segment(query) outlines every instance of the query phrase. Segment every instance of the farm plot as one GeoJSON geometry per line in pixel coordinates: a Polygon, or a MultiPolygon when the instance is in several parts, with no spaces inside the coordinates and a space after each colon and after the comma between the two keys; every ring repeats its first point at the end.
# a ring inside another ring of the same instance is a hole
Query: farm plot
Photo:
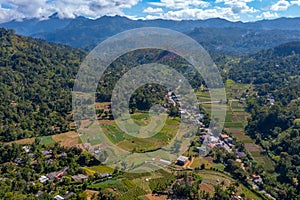
{"type": "MultiPolygon", "coordinates": [[[[102,128],[107,138],[113,143],[125,150],[129,151],[133,150],[137,152],[141,152],[153,150],[161,147],[169,142],[176,134],[179,127],[179,119],[167,118],[166,123],[163,125],[161,131],[157,130],[158,133],[151,137],[146,138],[134,137],[127,134],[122,131],[115,122],[111,122],[110,124],[106,123],[101,125],[102,128]]],[[[140,126],[145,126],[150,121],[149,117],[147,113],[137,113],[131,116],[135,121],[139,121],[140,126]]],[[[101,120],[100,124],[101,123],[106,120],[101,120]]],[[[161,125],[156,125],[159,126],[161,125]]]]}

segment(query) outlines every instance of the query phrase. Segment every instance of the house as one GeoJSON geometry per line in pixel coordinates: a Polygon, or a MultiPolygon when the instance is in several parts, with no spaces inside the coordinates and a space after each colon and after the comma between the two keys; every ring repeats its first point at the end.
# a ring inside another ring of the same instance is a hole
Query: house
{"type": "Polygon", "coordinates": [[[207,150],[208,149],[204,146],[200,146],[202,147],[196,147],[197,151],[198,149],[199,155],[199,156],[205,154],[207,150]]]}
{"type": "Polygon", "coordinates": [[[246,153],[245,153],[242,151],[236,151],[236,155],[238,159],[239,158],[242,159],[247,157],[246,153]]]}
{"type": "Polygon", "coordinates": [[[15,163],[20,165],[23,164],[23,159],[21,158],[18,158],[14,159],[14,161],[15,163]]]}
{"type": "Polygon", "coordinates": [[[35,156],[35,154],[31,153],[30,153],[27,155],[31,158],[34,158],[35,156]]]}
{"type": "Polygon", "coordinates": [[[88,179],[88,176],[81,174],[76,175],[72,176],[72,179],[75,181],[79,181],[88,179]]]}
{"type": "Polygon", "coordinates": [[[111,176],[111,174],[110,174],[106,172],[107,173],[104,173],[100,174],[101,178],[105,178],[111,176]]]}
{"type": "Polygon", "coordinates": [[[48,174],[47,173],[47,177],[50,178],[48,179],[52,181],[55,180],[57,173],[58,172],[52,172],[48,174]]]}
{"type": "Polygon", "coordinates": [[[210,142],[213,143],[217,143],[219,141],[218,138],[214,137],[215,136],[210,136],[209,139],[210,142]]]}
{"type": "Polygon", "coordinates": [[[74,193],[72,192],[67,192],[65,196],[62,198],[67,199],[74,195],[74,193]]]}
{"type": "Polygon", "coordinates": [[[64,173],[70,169],[68,167],[64,167],[63,169],[57,172],[52,172],[48,174],[47,173],[47,177],[50,178],[48,179],[52,181],[56,179],[60,179],[66,174],[64,173]]]}
{"type": "Polygon", "coordinates": [[[59,158],[66,157],[67,157],[67,153],[66,152],[62,152],[62,153],[58,155],[59,158]]]}
{"type": "Polygon", "coordinates": [[[257,183],[263,183],[263,181],[260,175],[253,174],[252,177],[254,182],[257,183]]]}
{"type": "Polygon", "coordinates": [[[198,119],[199,117],[199,121],[200,120],[204,119],[205,115],[203,114],[199,114],[198,119]]]}
{"type": "Polygon", "coordinates": [[[208,145],[207,146],[211,148],[213,148],[217,145],[213,143],[208,143],[208,145]]]}
{"type": "Polygon", "coordinates": [[[49,151],[47,150],[43,150],[42,153],[46,158],[51,158],[52,156],[52,151],[51,150],[49,151]]]}
{"type": "Polygon", "coordinates": [[[46,192],[40,191],[38,191],[35,195],[35,197],[39,197],[45,193],[46,192]]]}
{"type": "Polygon", "coordinates": [[[187,163],[185,162],[187,162],[189,158],[184,156],[179,156],[176,163],[178,165],[183,165],[187,163]]]}
{"type": "Polygon", "coordinates": [[[101,150],[95,150],[94,153],[95,154],[97,155],[101,153],[101,150]]]}
{"type": "Polygon", "coordinates": [[[31,152],[30,151],[30,147],[28,146],[23,146],[22,149],[27,153],[31,152]]]}
{"type": "Polygon", "coordinates": [[[40,182],[43,183],[47,182],[49,179],[49,178],[45,176],[41,176],[39,179],[40,182]]]}
{"type": "Polygon", "coordinates": [[[230,137],[226,134],[221,134],[220,137],[220,139],[224,140],[229,138],[230,137]]]}
{"type": "Polygon", "coordinates": [[[54,200],[64,200],[64,198],[62,196],[58,195],[57,194],[54,198],[54,200]]]}

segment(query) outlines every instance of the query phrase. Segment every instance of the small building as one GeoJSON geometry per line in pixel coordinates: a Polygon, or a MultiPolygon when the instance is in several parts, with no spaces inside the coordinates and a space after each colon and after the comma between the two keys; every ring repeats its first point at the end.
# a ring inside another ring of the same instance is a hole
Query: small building
{"type": "Polygon", "coordinates": [[[88,176],[81,174],[76,175],[72,176],[72,179],[75,181],[79,181],[88,179],[88,176]]]}
{"type": "Polygon", "coordinates": [[[111,174],[110,174],[106,172],[107,173],[104,173],[100,174],[101,178],[105,178],[111,176],[111,174]]]}
{"type": "Polygon", "coordinates": [[[31,158],[34,158],[35,156],[35,154],[31,153],[30,153],[27,155],[31,158]]]}
{"type": "Polygon", "coordinates": [[[257,183],[263,183],[263,181],[260,175],[253,174],[252,177],[254,182],[257,183]]]}
{"type": "Polygon", "coordinates": [[[47,177],[50,178],[48,179],[52,181],[56,179],[57,173],[58,172],[52,172],[48,174],[47,173],[47,177]]]}
{"type": "Polygon", "coordinates": [[[63,152],[57,156],[60,158],[67,157],[67,153],[66,152],[63,152]]]}
{"type": "Polygon", "coordinates": [[[185,165],[189,158],[185,156],[179,156],[176,163],[178,165],[183,165],[181,166],[185,165]]]}
{"type": "Polygon", "coordinates": [[[67,199],[68,199],[75,194],[72,192],[67,192],[65,196],[62,198],[67,199]]]}
{"type": "Polygon", "coordinates": [[[246,153],[245,153],[242,151],[236,151],[237,158],[238,158],[242,159],[247,157],[246,153]]]}
{"type": "Polygon", "coordinates": [[[23,146],[22,149],[27,153],[31,152],[30,151],[30,147],[28,146],[23,146]]]}
{"type": "Polygon", "coordinates": [[[204,119],[205,115],[203,114],[199,114],[198,119],[199,117],[199,121],[200,120],[204,119]]]}
{"type": "Polygon", "coordinates": [[[21,158],[18,158],[14,159],[14,161],[15,163],[20,165],[23,164],[23,159],[21,158]]]}
{"type": "Polygon", "coordinates": [[[99,150],[95,150],[94,153],[95,154],[97,155],[101,153],[101,150],[97,149],[99,150]]]}
{"type": "Polygon", "coordinates": [[[49,151],[47,150],[43,150],[42,153],[46,158],[51,158],[52,156],[52,151],[51,150],[49,151]]]}
{"type": "Polygon", "coordinates": [[[220,137],[222,140],[228,139],[230,137],[226,134],[221,134],[220,137]]]}
{"type": "Polygon", "coordinates": [[[217,143],[219,141],[218,138],[214,137],[215,136],[210,136],[209,139],[210,142],[213,143],[217,143]]]}
{"type": "Polygon", "coordinates": [[[47,182],[49,179],[49,178],[45,176],[41,176],[39,179],[40,182],[43,183],[47,182]]]}
{"type": "Polygon", "coordinates": [[[64,200],[64,197],[60,196],[61,195],[56,195],[54,198],[54,200],[64,200]]]}
{"type": "Polygon", "coordinates": [[[39,197],[45,193],[44,191],[38,191],[35,195],[35,197],[39,197]]]}
{"type": "Polygon", "coordinates": [[[213,148],[217,145],[213,143],[209,143],[206,145],[210,148],[213,148]]]}
{"type": "Polygon", "coordinates": [[[201,147],[196,147],[197,151],[198,149],[199,154],[200,155],[198,156],[203,155],[206,153],[207,149],[205,146],[199,146],[201,147]]]}

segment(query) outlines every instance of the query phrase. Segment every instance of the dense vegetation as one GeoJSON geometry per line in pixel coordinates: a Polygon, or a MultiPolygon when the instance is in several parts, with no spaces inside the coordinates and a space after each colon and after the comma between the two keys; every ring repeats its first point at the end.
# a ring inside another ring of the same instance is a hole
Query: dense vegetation
{"type": "Polygon", "coordinates": [[[299,143],[300,139],[299,130],[300,106],[299,98],[300,94],[300,82],[299,77],[300,69],[298,64],[300,60],[300,43],[288,43],[269,50],[263,51],[248,58],[243,59],[237,66],[232,69],[230,76],[236,80],[243,82],[251,82],[256,85],[257,94],[248,97],[247,104],[247,109],[252,115],[246,128],[247,134],[256,139],[256,142],[262,146],[267,154],[272,158],[276,165],[275,169],[278,174],[276,179],[281,183],[272,194],[279,199],[298,199],[300,194],[299,189],[300,149],[299,143]]]}
{"type": "MultiPolygon", "coordinates": [[[[82,160],[81,154],[82,150],[73,148],[71,149],[66,148],[56,145],[49,147],[39,144],[39,140],[37,140],[32,146],[28,146],[30,149],[30,154],[25,152],[20,145],[15,144],[9,145],[0,145],[0,170],[1,174],[0,189],[1,187],[0,195],[0,199],[36,199],[34,195],[39,191],[55,191],[57,192],[71,190],[75,192],[82,190],[81,185],[76,183],[71,187],[67,189],[65,185],[70,184],[71,178],[69,177],[59,184],[55,184],[49,181],[45,184],[39,183],[39,178],[43,175],[63,169],[65,167],[69,167],[68,174],[72,175],[85,172],[80,168],[80,160],[82,160]],[[51,151],[52,155],[51,159],[45,157],[42,153],[43,150],[51,151]]],[[[37,199],[52,199],[50,195],[46,192],[45,194],[37,199]]]]}
{"type": "Polygon", "coordinates": [[[229,73],[229,77],[234,80],[244,82],[242,83],[264,84],[265,91],[269,90],[273,90],[279,86],[282,86],[283,84],[287,84],[294,78],[300,74],[300,65],[298,64],[300,60],[300,42],[294,42],[281,45],[275,48],[259,52],[253,55],[244,57],[238,64],[234,65],[229,73]]]}
{"type": "Polygon", "coordinates": [[[71,98],[70,93],[80,62],[85,54],[81,51],[65,46],[53,44],[40,40],[36,40],[29,38],[16,35],[11,31],[0,29],[0,67],[1,71],[0,82],[0,94],[1,98],[0,113],[1,122],[0,123],[0,141],[10,141],[18,139],[41,135],[46,135],[68,131],[68,121],[67,116],[71,110],[71,98]]]}
{"type": "MultiPolygon", "coordinates": [[[[2,99],[0,107],[1,126],[0,135],[0,141],[13,141],[19,139],[43,135],[51,135],[57,133],[66,132],[69,128],[69,124],[72,117],[71,109],[71,91],[76,73],[85,55],[83,51],[73,49],[69,47],[46,42],[16,35],[11,31],[1,30],[1,48],[0,65],[1,71],[0,82],[1,86],[0,90],[2,99]]],[[[132,68],[142,64],[156,62],[174,67],[186,77],[194,88],[198,88],[203,83],[202,78],[186,61],[179,57],[168,52],[159,50],[144,50],[142,51],[135,51],[122,56],[115,61],[106,71],[100,82],[96,96],[97,101],[110,101],[112,92],[117,81],[127,72],[132,68]],[[149,56],[142,56],[145,54],[149,56]]],[[[165,88],[154,84],[139,88],[132,96],[130,106],[131,109],[148,110],[153,104],[163,100],[169,88],[165,88]]]]}

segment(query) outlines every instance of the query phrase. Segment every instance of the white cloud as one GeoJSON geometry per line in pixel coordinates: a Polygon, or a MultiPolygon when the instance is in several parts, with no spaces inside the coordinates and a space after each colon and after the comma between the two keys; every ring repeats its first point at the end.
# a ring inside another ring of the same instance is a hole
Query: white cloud
{"type": "Polygon", "coordinates": [[[257,16],[258,19],[271,19],[279,17],[277,13],[275,12],[265,11],[267,12],[264,12],[257,16]]]}
{"type": "Polygon", "coordinates": [[[300,6],[300,0],[295,0],[290,2],[291,4],[292,5],[296,5],[300,6]]]}
{"type": "Polygon", "coordinates": [[[247,13],[255,13],[259,11],[253,8],[254,7],[249,7],[247,3],[255,1],[253,0],[216,0],[216,3],[224,3],[224,5],[230,8],[231,8],[232,12],[235,13],[239,14],[240,13],[244,14],[247,13]]]}
{"type": "Polygon", "coordinates": [[[89,16],[93,17],[97,17],[105,15],[117,15],[115,14],[124,15],[122,9],[126,8],[130,8],[138,3],[141,0],[75,0],[77,1],[71,0],[14,0],[0,0],[0,4],[8,5],[11,9],[5,9],[5,11],[0,13],[0,20],[4,21],[8,21],[13,19],[32,18],[41,18],[49,16],[57,11],[59,17],[64,18],[64,17],[71,18],[81,15],[89,16]]]}
{"type": "Polygon", "coordinates": [[[291,5],[288,1],[284,0],[279,0],[279,1],[271,6],[270,10],[275,11],[283,11],[287,10],[290,6],[291,5]]]}
{"type": "Polygon", "coordinates": [[[206,8],[210,6],[210,3],[202,0],[160,0],[160,2],[149,2],[147,3],[151,5],[165,7],[173,9],[187,9],[191,7],[204,8],[206,8]]]}
{"type": "Polygon", "coordinates": [[[163,9],[161,8],[155,8],[149,7],[143,10],[144,13],[154,14],[158,14],[163,13],[163,9]]]}
{"type": "Polygon", "coordinates": [[[233,13],[231,9],[230,8],[226,8],[216,7],[217,8],[209,9],[189,8],[185,9],[168,11],[168,12],[160,14],[159,16],[149,15],[144,18],[147,19],[155,19],[159,18],[175,20],[183,20],[202,19],[217,18],[217,17],[235,21],[239,20],[239,15],[233,13]]]}

